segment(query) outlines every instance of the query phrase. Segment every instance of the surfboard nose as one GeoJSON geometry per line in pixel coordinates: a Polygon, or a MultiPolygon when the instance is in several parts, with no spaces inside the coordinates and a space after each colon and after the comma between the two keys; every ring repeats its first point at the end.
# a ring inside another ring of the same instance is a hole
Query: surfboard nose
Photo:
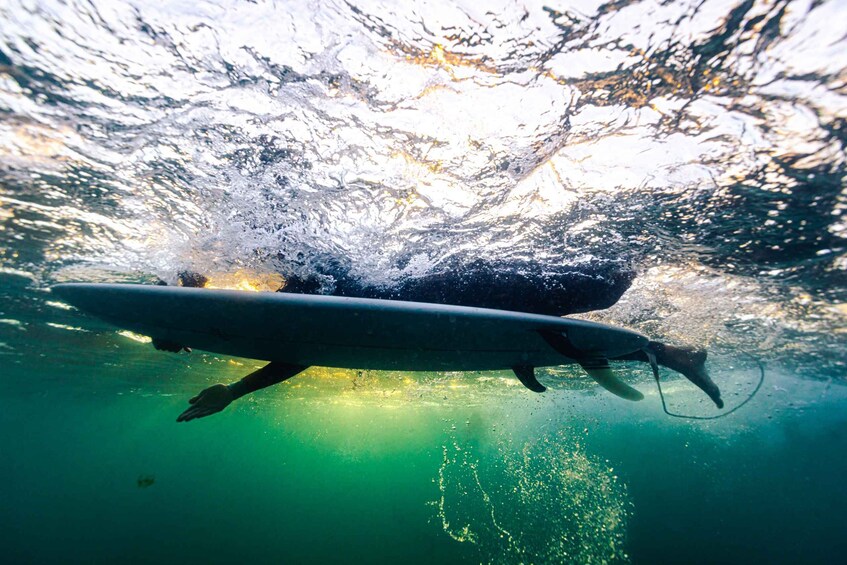
{"type": "Polygon", "coordinates": [[[51,286],[51,292],[67,303],[77,306],[77,301],[84,301],[86,297],[91,294],[91,289],[84,283],[64,283],[51,286]]]}
{"type": "Polygon", "coordinates": [[[104,306],[104,300],[103,285],[88,283],[64,283],[51,286],[51,292],[65,302],[79,309],[90,313],[102,310],[104,306]]]}
{"type": "Polygon", "coordinates": [[[71,304],[73,304],[74,299],[79,293],[78,284],[72,283],[61,283],[63,284],[58,284],[51,287],[51,293],[55,295],[62,300],[71,304]]]}

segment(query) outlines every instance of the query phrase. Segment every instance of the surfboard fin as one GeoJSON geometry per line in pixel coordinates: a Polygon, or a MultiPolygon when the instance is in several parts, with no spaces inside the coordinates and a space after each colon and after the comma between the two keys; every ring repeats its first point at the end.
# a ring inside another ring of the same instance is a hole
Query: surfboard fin
{"type": "Polygon", "coordinates": [[[535,375],[534,367],[525,365],[522,365],[513,367],[513,371],[518,379],[525,387],[534,392],[540,393],[545,391],[547,388],[538,381],[535,375]]]}
{"type": "Polygon", "coordinates": [[[632,401],[638,401],[643,399],[642,393],[626,384],[616,376],[610,367],[606,357],[595,353],[580,350],[573,345],[565,334],[557,331],[541,330],[539,332],[543,339],[555,350],[561,354],[579,363],[589,376],[597,382],[600,386],[619,397],[632,401]]]}
{"type": "Polygon", "coordinates": [[[642,393],[627,384],[617,377],[608,364],[608,360],[604,357],[598,357],[584,360],[579,362],[581,366],[592,379],[605,389],[615,395],[630,401],[639,401],[644,398],[642,393]]]}

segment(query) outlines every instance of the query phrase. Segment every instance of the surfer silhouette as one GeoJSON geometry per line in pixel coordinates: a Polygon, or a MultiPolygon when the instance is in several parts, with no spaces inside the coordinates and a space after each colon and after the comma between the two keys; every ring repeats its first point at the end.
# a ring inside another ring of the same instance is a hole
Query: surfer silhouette
{"type": "MultiPolygon", "coordinates": [[[[302,294],[330,294],[336,296],[422,302],[497,309],[560,316],[607,308],[615,304],[632,283],[635,273],[617,262],[597,260],[574,266],[542,266],[528,262],[512,261],[507,264],[479,261],[437,273],[408,279],[393,287],[364,284],[336,263],[330,263],[331,268],[305,278],[290,275],[279,292],[302,294]]],[[[176,419],[181,422],[211,415],[224,409],[234,400],[263,388],[277,384],[303,371],[307,367],[272,362],[235,383],[213,385],[189,400],[191,406],[176,419]]],[[[689,347],[679,347],[651,341],[645,349],[611,360],[651,362],[651,357],[658,364],[680,373],[706,393],[719,409],[723,407],[720,390],[709,377],[705,364],[707,354],[705,350],[689,347]]],[[[178,274],[178,284],[189,287],[204,287],[209,280],[201,274],[185,271],[178,274]]],[[[531,373],[523,373],[516,368],[516,375],[529,389],[540,392],[544,389],[531,373]]],[[[158,349],[175,352],[189,349],[179,344],[153,339],[153,345],[158,349]]],[[[574,359],[567,346],[552,339],[548,342],[556,349],[564,347],[563,353],[574,359]]],[[[599,368],[581,363],[588,372],[599,368]]]]}

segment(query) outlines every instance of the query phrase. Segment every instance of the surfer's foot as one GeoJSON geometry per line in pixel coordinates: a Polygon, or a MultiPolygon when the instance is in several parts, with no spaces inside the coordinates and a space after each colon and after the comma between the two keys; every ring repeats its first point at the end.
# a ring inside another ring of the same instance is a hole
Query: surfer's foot
{"type": "Polygon", "coordinates": [[[681,374],[703,391],[711,398],[718,408],[723,408],[724,404],[718,386],[711,380],[705,365],[707,354],[706,350],[689,347],[676,347],[652,341],[649,346],[656,356],[656,362],[681,374]]]}

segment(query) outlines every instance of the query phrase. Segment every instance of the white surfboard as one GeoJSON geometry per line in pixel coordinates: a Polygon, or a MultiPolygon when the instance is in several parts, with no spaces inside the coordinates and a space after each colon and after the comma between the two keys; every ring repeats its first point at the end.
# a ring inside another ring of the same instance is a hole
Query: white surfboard
{"type": "Polygon", "coordinates": [[[185,346],[222,354],[307,366],[424,371],[458,371],[511,369],[528,388],[539,392],[545,389],[534,377],[533,368],[578,363],[603,386],[618,395],[631,400],[639,400],[643,395],[616,378],[608,367],[607,359],[635,352],[648,344],[648,338],[632,331],[584,321],[541,315],[487,309],[411,302],[279,293],[266,293],[145,285],[72,283],[53,286],[53,293],[77,308],[121,328],[185,346]]]}

